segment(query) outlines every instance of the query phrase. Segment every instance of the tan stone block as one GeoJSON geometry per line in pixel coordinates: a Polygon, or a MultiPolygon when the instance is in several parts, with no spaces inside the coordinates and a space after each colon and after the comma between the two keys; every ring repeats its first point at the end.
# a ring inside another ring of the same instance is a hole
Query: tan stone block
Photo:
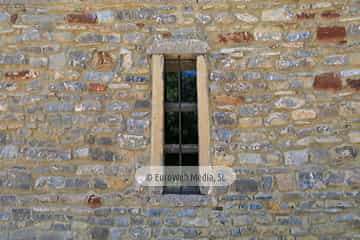
{"type": "Polygon", "coordinates": [[[93,57],[92,62],[93,66],[98,69],[110,69],[112,66],[113,68],[114,63],[112,55],[108,52],[104,51],[97,51],[99,52],[95,52],[93,57]]]}
{"type": "Polygon", "coordinates": [[[297,121],[298,120],[307,120],[314,119],[318,116],[317,115],[316,111],[315,111],[311,109],[300,109],[292,112],[291,115],[292,119],[297,121]]]}
{"type": "Polygon", "coordinates": [[[280,126],[288,124],[288,114],[283,112],[272,112],[274,113],[270,113],[265,119],[265,125],[268,126],[280,126]]]}
{"type": "Polygon", "coordinates": [[[295,181],[293,175],[289,174],[278,174],[276,175],[275,175],[278,188],[281,191],[289,191],[294,190],[295,181]]]}
{"type": "Polygon", "coordinates": [[[243,103],[245,101],[244,97],[240,96],[234,96],[223,95],[219,96],[216,96],[214,100],[215,103],[218,104],[224,104],[237,105],[243,103]]]}
{"type": "Polygon", "coordinates": [[[354,131],[352,132],[351,132],[348,134],[350,142],[353,143],[360,143],[360,131],[354,131]]]}
{"type": "Polygon", "coordinates": [[[129,186],[130,183],[127,180],[123,179],[122,179],[117,176],[118,177],[108,177],[106,178],[106,182],[109,187],[110,188],[118,190],[122,190],[129,186]]]}
{"type": "Polygon", "coordinates": [[[240,117],[238,126],[241,128],[250,128],[261,127],[263,125],[263,121],[262,118],[258,117],[256,118],[241,118],[240,117]]]}
{"type": "Polygon", "coordinates": [[[355,54],[351,54],[349,57],[349,64],[354,64],[358,65],[360,62],[360,53],[353,53],[355,54]]]}

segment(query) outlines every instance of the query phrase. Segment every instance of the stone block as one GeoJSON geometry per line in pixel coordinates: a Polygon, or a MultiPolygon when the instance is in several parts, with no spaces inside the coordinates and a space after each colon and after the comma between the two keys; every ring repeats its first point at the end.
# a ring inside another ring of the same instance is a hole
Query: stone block
{"type": "Polygon", "coordinates": [[[284,156],[285,164],[288,165],[299,165],[307,163],[309,160],[309,150],[307,149],[303,149],[301,150],[296,150],[284,152],[284,156]]]}
{"type": "Polygon", "coordinates": [[[257,192],[258,190],[258,183],[255,179],[245,178],[242,178],[238,179],[234,182],[235,190],[238,192],[244,193],[253,192],[257,192]]]}

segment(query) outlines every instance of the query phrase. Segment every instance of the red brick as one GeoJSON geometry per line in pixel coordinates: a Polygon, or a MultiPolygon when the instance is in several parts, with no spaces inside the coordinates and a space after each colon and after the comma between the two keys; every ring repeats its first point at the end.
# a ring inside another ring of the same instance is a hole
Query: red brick
{"type": "Polygon", "coordinates": [[[214,102],[217,104],[228,104],[237,105],[243,103],[244,103],[245,100],[243,96],[236,96],[221,95],[223,96],[219,96],[215,97],[214,102]]]}
{"type": "Polygon", "coordinates": [[[171,32],[164,32],[162,35],[163,38],[170,38],[172,36],[171,32]]]}
{"type": "Polygon", "coordinates": [[[298,20],[313,19],[315,18],[315,13],[307,13],[303,12],[301,13],[296,15],[296,16],[298,20]]]}
{"type": "Polygon", "coordinates": [[[231,32],[233,33],[219,34],[218,37],[218,41],[221,43],[226,43],[231,41],[236,43],[247,42],[254,40],[254,39],[253,35],[249,32],[231,32]]]}
{"type": "Polygon", "coordinates": [[[317,32],[317,39],[320,41],[330,41],[341,42],[345,41],[346,36],[346,32],[345,27],[341,26],[334,26],[330,27],[318,27],[317,32]]]}
{"type": "Polygon", "coordinates": [[[18,17],[18,15],[16,14],[12,14],[10,18],[10,21],[13,25],[15,23],[18,17]]]}
{"type": "Polygon", "coordinates": [[[66,20],[70,23],[78,23],[89,24],[93,24],[97,22],[97,18],[96,15],[90,14],[69,14],[66,16],[66,20]]]}
{"type": "Polygon", "coordinates": [[[321,17],[326,18],[336,18],[340,16],[341,15],[334,10],[328,10],[326,11],[325,11],[321,13],[321,17]]]}
{"type": "Polygon", "coordinates": [[[106,91],[107,87],[105,84],[97,83],[90,83],[88,89],[88,91],[93,92],[102,92],[106,91]]]}
{"type": "Polygon", "coordinates": [[[342,87],[341,78],[339,74],[335,73],[325,73],[316,76],[313,84],[313,88],[316,90],[325,90],[336,91],[341,89],[342,87]]]}
{"type": "Polygon", "coordinates": [[[90,208],[98,208],[102,206],[102,202],[101,197],[97,196],[93,194],[89,196],[87,200],[87,203],[90,208]]]}
{"type": "Polygon", "coordinates": [[[352,80],[353,79],[347,79],[347,85],[351,88],[355,90],[360,90],[360,79],[356,79],[352,80]]]}
{"type": "Polygon", "coordinates": [[[38,77],[40,73],[29,70],[20,70],[22,71],[18,71],[6,72],[5,74],[5,78],[8,80],[25,80],[34,79],[38,77]]]}

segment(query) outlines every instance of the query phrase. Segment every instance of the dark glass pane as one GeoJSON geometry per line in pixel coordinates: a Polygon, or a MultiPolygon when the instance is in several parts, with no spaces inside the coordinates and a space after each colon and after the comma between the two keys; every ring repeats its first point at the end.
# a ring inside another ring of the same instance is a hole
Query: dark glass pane
{"type": "MultiPolygon", "coordinates": [[[[168,175],[175,176],[176,174],[180,175],[181,171],[179,156],[179,154],[165,154],[165,159],[164,157],[165,165],[164,163],[165,167],[164,171],[166,177],[168,175]],[[174,167],[170,168],[172,169],[166,168],[168,166],[179,166],[179,168],[172,168],[174,167]]],[[[177,194],[181,193],[181,185],[180,183],[172,182],[165,181],[165,183],[163,189],[163,193],[166,194],[177,194]]]]}
{"type": "Polygon", "coordinates": [[[197,144],[198,142],[198,131],[197,116],[197,112],[183,112],[181,113],[182,121],[182,144],[197,144]]]}
{"type": "Polygon", "coordinates": [[[166,153],[165,156],[164,160],[165,164],[163,165],[168,166],[179,166],[180,163],[179,158],[179,154],[177,153],[173,154],[175,153],[166,153]]]}
{"type": "Polygon", "coordinates": [[[178,76],[179,72],[165,72],[165,102],[178,102],[178,76]]]}
{"type": "Polygon", "coordinates": [[[165,112],[165,144],[179,144],[179,113],[177,112],[165,112]]]}
{"type": "Polygon", "coordinates": [[[184,102],[196,102],[196,71],[194,70],[183,70],[181,75],[182,79],[181,78],[182,82],[181,101],[184,102]]]}
{"type": "MultiPolygon", "coordinates": [[[[198,153],[192,153],[190,154],[182,154],[182,166],[184,166],[182,171],[187,171],[185,172],[189,175],[195,175],[199,174],[198,168],[197,167],[193,167],[189,168],[185,166],[198,166],[198,153]]],[[[194,185],[195,184],[198,182],[192,182],[188,184],[184,183],[184,184],[181,189],[181,194],[200,194],[200,192],[199,187],[194,185]]]]}
{"type": "Polygon", "coordinates": [[[198,166],[198,153],[188,153],[184,154],[183,152],[182,157],[182,166],[198,166]]]}

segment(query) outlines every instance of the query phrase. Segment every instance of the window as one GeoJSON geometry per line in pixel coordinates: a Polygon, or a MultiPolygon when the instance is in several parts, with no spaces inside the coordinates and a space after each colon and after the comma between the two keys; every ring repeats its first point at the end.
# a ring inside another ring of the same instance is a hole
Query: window
{"type": "MultiPolygon", "coordinates": [[[[165,59],[164,70],[164,122],[165,126],[164,133],[164,167],[177,166],[171,169],[171,174],[182,174],[184,166],[199,166],[198,155],[198,130],[197,107],[196,68],[196,59],[184,59],[179,56],[174,59],[165,59]]],[[[179,184],[173,184],[170,186],[164,186],[163,193],[167,194],[171,193],[182,194],[200,194],[199,186],[186,186],[179,184]]],[[[166,167],[165,174],[170,174],[166,167]]],[[[185,170],[189,171],[189,167],[185,170]]]]}
{"type": "MultiPolygon", "coordinates": [[[[157,167],[174,165],[180,166],[179,171],[187,165],[198,166],[195,169],[202,166],[208,166],[211,164],[210,155],[210,136],[208,96],[208,76],[205,55],[200,55],[193,57],[178,56],[174,58],[164,58],[164,55],[156,53],[151,56],[152,91],[151,144],[151,166],[157,167]]],[[[200,182],[200,186],[192,187],[187,187],[175,186],[158,188],[154,186],[151,190],[154,194],[163,193],[189,194],[208,193],[210,188],[202,187],[200,182]]]]}

